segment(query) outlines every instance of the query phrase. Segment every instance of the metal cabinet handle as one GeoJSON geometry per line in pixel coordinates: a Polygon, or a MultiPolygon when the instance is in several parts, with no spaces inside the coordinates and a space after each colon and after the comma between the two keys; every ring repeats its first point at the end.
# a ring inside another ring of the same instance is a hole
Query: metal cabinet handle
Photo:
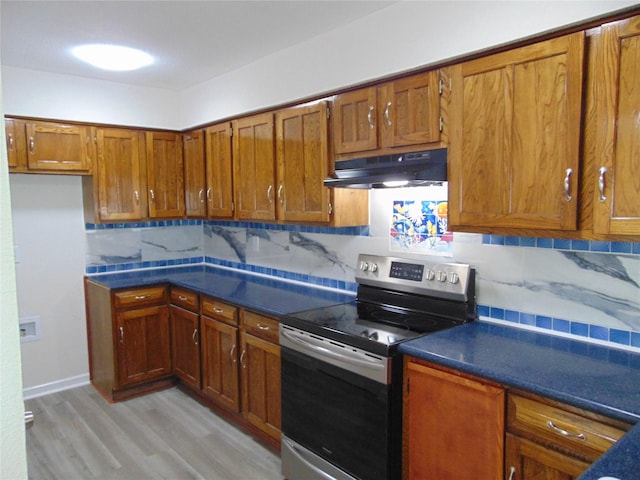
{"type": "Polygon", "coordinates": [[[387,126],[391,126],[392,124],[390,117],[390,107],[392,106],[392,102],[389,101],[386,106],[384,114],[387,125],[387,126]]]}
{"type": "Polygon", "coordinates": [[[124,330],[122,326],[120,327],[119,328],[119,339],[120,343],[123,343],[124,341],[124,330]]]}
{"type": "Polygon", "coordinates": [[[513,466],[511,466],[509,475],[508,480],[514,480],[514,476],[516,471],[516,468],[513,466]]]}
{"type": "Polygon", "coordinates": [[[273,203],[273,200],[271,196],[271,193],[273,189],[273,186],[271,185],[269,185],[267,189],[267,198],[269,202],[269,203],[273,203]]]}
{"type": "Polygon", "coordinates": [[[243,363],[244,358],[246,354],[246,350],[243,349],[243,350],[240,357],[240,364],[242,368],[246,368],[246,364],[243,363]]]}
{"type": "Polygon", "coordinates": [[[180,295],[179,294],[178,299],[182,301],[186,301],[188,300],[187,297],[183,296],[184,295],[180,295]]]}
{"type": "Polygon", "coordinates": [[[284,203],[284,197],[282,194],[282,193],[284,189],[284,185],[281,184],[278,189],[277,196],[279,200],[281,205],[285,204],[284,203]]]}
{"type": "Polygon", "coordinates": [[[192,336],[193,344],[198,345],[198,342],[197,337],[198,329],[197,328],[193,330],[192,336]]]}
{"type": "Polygon", "coordinates": [[[206,193],[207,201],[210,202],[211,202],[211,188],[207,188],[206,193]]]}
{"type": "Polygon", "coordinates": [[[134,191],[134,195],[136,202],[136,204],[139,204],[140,196],[139,198],[139,193],[136,189],[136,191],[134,191]]]}
{"type": "Polygon", "coordinates": [[[371,130],[375,128],[375,124],[373,122],[373,118],[374,106],[372,105],[370,105],[369,110],[367,115],[367,119],[371,130]]]}
{"type": "Polygon", "coordinates": [[[14,138],[12,133],[9,133],[8,136],[8,140],[7,149],[9,150],[13,150],[14,146],[14,138]]]}
{"type": "Polygon", "coordinates": [[[236,359],[234,355],[235,350],[237,345],[233,344],[231,349],[230,352],[230,358],[232,363],[236,363],[236,359]]]}
{"type": "Polygon", "coordinates": [[[567,168],[565,172],[564,184],[564,188],[565,200],[568,202],[572,200],[572,197],[570,193],[570,178],[573,172],[572,168],[567,168]]]}
{"type": "Polygon", "coordinates": [[[213,307],[213,312],[216,312],[214,313],[220,314],[224,313],[224,309],[219,308],[217,307],[213,307]]]}
{"type": "Polygon", "coordinates": [[[200,189],[198,193],[198,196],[200,203],[204,203],[204,189],[200,189]]]}
{"type": "Polygon", "coordinates": [[[268,325],[264,325],[260,323],[259,323],[256,325],[258,329],[265,331],[266,331],[270,330],[270,327],[268,325]]]}
{"type": "Polygon", "coordinates": [[[606,186],[605,181],[605,175],[607,172],[607,168],[603,166],[604,167],[600,167],[599,172],[598,186],[599,192],[599,201],[601,202],[605,202],[606,200],[606,196],[604,195],[604,191],[606,186]]]}
{"type": "Polygon", "coordinates": [[[135,298],[134,296],[135,300],[142,300],[147,299],[151,297],[151,295],[147,294],[145,295],[136,295],[135,298]]]}
{"type": "Polygon", "coordinates": [[[154,191],[153,189],[149,189],[149,191],[151,202],[154,202],[155,200],[155,196],[154,191]]]}
{"type": "Polygon", "coordinates": [[[35,154],[35,141],[33,136],[30,136],[29,139],[29,151],[31,154],[35,154]]]}
{"type": "Polygon", "coordinates": [[[566,437],[575,438],[579,439],[580,440],[585,440],[586,438],[584,434],[580,433],[573,433],[561,428],[556,426],[550,419],[547,423],[547,426],[552,430],[557,433],[566,437]]]}

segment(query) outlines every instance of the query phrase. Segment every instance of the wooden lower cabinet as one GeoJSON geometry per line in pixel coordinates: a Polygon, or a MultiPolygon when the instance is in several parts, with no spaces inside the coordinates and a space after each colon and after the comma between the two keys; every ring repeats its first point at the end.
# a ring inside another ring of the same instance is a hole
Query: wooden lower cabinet
{"type": "Polygon", "coordinates": [[[277,338],[278,324],[276,320],[249,312],[243,311],[241,339],[241,352],[240,360],[242,399],[242,414],[246,420],[279,442],[281,435],[281,411],[280,350],[277,338]]]}
{"type": "Polygon", "coordinates": [[[405,357],[404,433],[404,479],[425,480],[429,479],[456,480],[501,479],[503,474],[505,391],[502,387],[477,379],[438,369],[420,360],[405,357]]]}
{"type": "Polygon", "coordinates": [[[201,385],[200,337],[200,318],[198,314],[171,304],[171,337],[173,370],[174,374],[184,383],[195,389],[200,389],[201,385]]]}
{"type": "Polygon", "coordinates": [[[111,290],[85,278],[85,290],[90,370],[91,383],[110,401],[116,401],[172,385],[173,383],[172,373],[168,297],[166,287],[161,285],[120,290],[111,290]]]}

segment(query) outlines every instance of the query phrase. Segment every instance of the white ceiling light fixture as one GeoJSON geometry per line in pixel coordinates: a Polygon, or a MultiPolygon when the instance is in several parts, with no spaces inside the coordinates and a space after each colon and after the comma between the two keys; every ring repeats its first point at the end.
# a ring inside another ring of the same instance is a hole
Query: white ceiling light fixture
{"type": "Polygon", "coordinates": [[[90,44],[78,46],[72,49],[72,54],[77,58],[97,68],[112,71],[130,71],[142,68],[152,64],[155,60],[152,56],[140,50],[128,47],[106,44],[90,44]]]}

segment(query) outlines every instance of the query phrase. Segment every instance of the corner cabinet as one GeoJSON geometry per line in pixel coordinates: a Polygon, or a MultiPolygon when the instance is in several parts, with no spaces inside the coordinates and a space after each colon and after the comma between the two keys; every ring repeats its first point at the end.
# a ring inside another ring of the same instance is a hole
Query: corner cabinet
{"type": "Polygon", "coordinates": [[[501,479],[503,474],[504,443],[505,390],[501,387],[482,380],[473,378],[451,371],[442,370],[418,359],[405,357],[405,384],[403,420],[404,456],[404,478],[409,480],[432,479],[501,479]]]}
{"type": "Polygon", "coordinates": [[[184,134],[182,138],[183,144],[184,182],[185,212],[187,217],[205,218],[207,214],[207,205],[205,196],[206,188],[205,163],[205,136],[204,131],[200,130],[184,134]]]}
{"type": "Polygon", "coordinates": [[[180,134],[168,132],[146,132],[146,162],[148,197],[148,210],[150,218],[181,218],[185,216],[184,199],[184,176],[182,146],[182,139],[180,134]]]}
{"type": "Polygon", "coordinates": [[[594,76],[596,92],[597,142],[593,171],[589,179],[596,186],[593,201],[594,219],[593,233],[620,235],[631,235],[640,236],[640,203],[638,196],[640,189],[640,126],[638,120],[638,107],[640,100],[640,15],[628,19],[603,25],[599,35],[594,36],[598,50],[594,76]]]}
{"type": "Polygon", "coordinates": [[[236,216],[238,220],[275,220],[276,216],[275,203],[275,153],[274,120],[272,112],[243,118],[232,122],[233,134],[233,155],[236,216]]]}
{"type": "Polygon", "coordinates": [[[116,401],[169,386],[173,384],[172,375],[169,316],[169,309],[167,305],[167,289],[163,286],[156,286],[112,291],[85,278],[85,293],[87,301],[87,324],[89,348],[90,374],[92,384],[110,401],[116,401]]]}
{"type": "Polygon", "coordinates": [[[205,131],[206,145],[206,192],[207,214],[208,218],[232,219],[234,215],[234,191],[231,135],[232,131],[230,122],[226,122],[208,127],[205,131]]]}
{"type": "Polygon", "coordinates": [[[576,230],[577,224],[583,77],[585,46],[585,32],[580,32],[451,66],[451,102],[449,110],[449,224],[452,229],[463,227],[496,227],[547,230],[576,230]]]}

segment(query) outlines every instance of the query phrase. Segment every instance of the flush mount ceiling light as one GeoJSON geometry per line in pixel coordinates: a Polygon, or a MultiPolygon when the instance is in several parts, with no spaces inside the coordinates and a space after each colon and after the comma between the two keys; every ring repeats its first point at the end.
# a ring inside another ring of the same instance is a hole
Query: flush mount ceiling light
{"type": "Polygon", "coordinates": [[[75,57],[96,67],[101,69],[113,71],[129,71],[138,69],[152,64],[154,60],[152,56],[140,50],[122,46],[103,44],[90,44],[76,47],[72,49],[72,53],[75,57]]]}

